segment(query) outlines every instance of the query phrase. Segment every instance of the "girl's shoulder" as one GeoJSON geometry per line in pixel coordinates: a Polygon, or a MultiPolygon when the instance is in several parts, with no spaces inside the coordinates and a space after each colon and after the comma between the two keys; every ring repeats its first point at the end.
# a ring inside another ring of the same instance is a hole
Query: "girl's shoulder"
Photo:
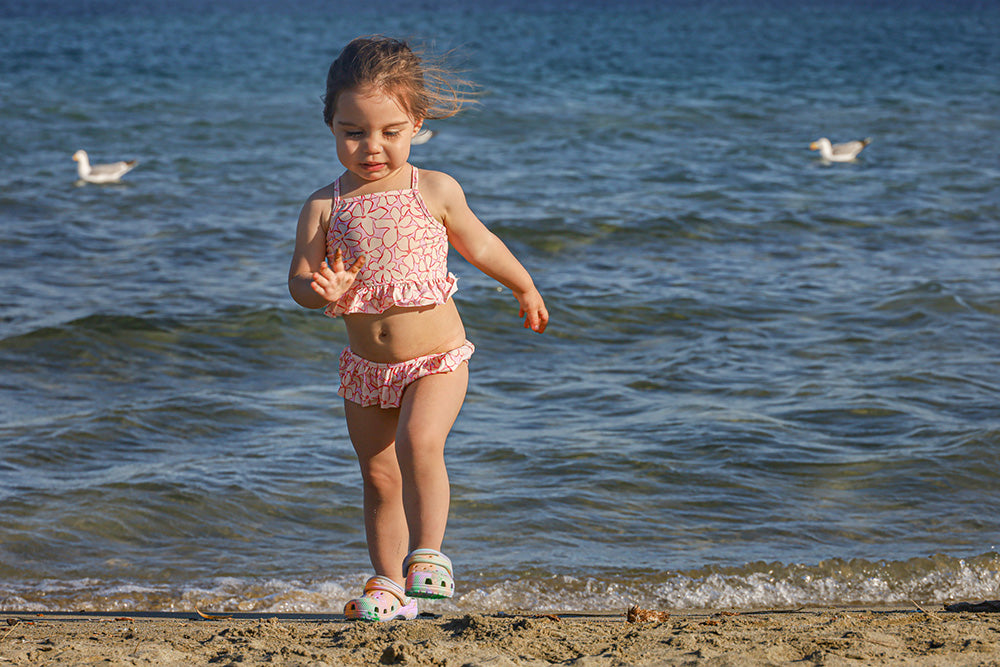
{"type": "Polygon", "coordinates": [[[334,195],[335,185],[336,181],[335,181],[320,188],[311,194],[307,200],[307,203],[316,202],[321,202],[325,201],[328,204],[332,203],[334,195]]]}
{"type": "Polygon", "coordinates": [[[463,189],[456,179],[443,172],[427,170],[420,170],[419,190],[429,210],[434,217],[447,227],[456,215],[468,210],[468,206],[463,189]]]}
{"type": "Polygon", "coordinates": [[[317,190],[308,197],[303,208],[307,212],[309,217],[318,220],[319,224],[325,228],[332,213],[334,193],[334,183],[331,183],[317,190]]]}
{"type": "Polygon", "coordinates": [[[419,188],[422,194],[431,198],[447,202],[452,200],[457,197],[464,198],[464,194],[461,186],[455,178],[443,172],[431,170],[419,169],[419,188]]]}

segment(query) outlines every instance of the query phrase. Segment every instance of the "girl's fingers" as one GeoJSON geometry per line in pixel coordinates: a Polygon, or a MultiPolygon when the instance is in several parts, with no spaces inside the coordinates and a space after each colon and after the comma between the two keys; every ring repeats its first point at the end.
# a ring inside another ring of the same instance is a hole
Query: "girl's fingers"
{"type": "MultiPolygon", "coordinates": [[[[343,257],[341,249],[338,247],[335,251],[333,261],[333,266],[330,268],[335,272],[340,272],[344,270],[343,263],[343,257]]],[[[324,262],[328,264],[328,259],[324,262]]]]}
{"type": "MultiPolygon", "coordinates": [[[[333,264],[329,267],[334,274],[345,272],[345,267],[343,261],[343,254],[339,246],[335,251],[333,259],[333,264]]],[[[346,271],[356,275],[361,270],[365,263],[366,259],[365,255],[360,255],[346,271]]],[[[329,260],[326,260],[327,265],[329,265],[329,260]]]]}
{"type": "Polygon", "coordinates": [[[519,313],[519,317],[525,317],[524,328],[528,328],[538,333],[543,333],[547,325],[548,319],[547,312],[543,311],[540,312],[534,311],[526,313],[522,308],[519,313]]]}
{"type": "Polygon", "coordinates": [[[538,333],[543,333],[547,325],[549,317],[544,305],[537,308],[532,307],[526,310],[522,305],[519,310],[519,317],[524,317],[524,328],[528,328],[538,333]]]}
{"type": "Polygon", "coordinates": [[[357,275],[364,265],[366,260],[364,255],[359,256],[347,270],[344,266],[342,250],[336,249],[332,258],[327,257],[316,272],[312,274],[311,287],[319,294],[332,301],[342,295],[354,282],[357,275]]]}

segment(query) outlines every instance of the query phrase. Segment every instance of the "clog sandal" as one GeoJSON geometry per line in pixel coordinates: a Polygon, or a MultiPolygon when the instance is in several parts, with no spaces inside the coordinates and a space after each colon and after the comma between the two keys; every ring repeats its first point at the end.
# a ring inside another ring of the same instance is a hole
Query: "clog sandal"
{"type": "Polygon", "coordinates": [[[376,575],[370,578],[365,584],[363,596],[349,601],[345,607],[344,614],[348,620],[358,620],[372,622],[390,621],[399,618],[408,620],[416,618],[418,612],[416,600],[408,599],[399,585],[386,577],[376,575]]]}
{"type": "Polygon", "coordinates": [[[438,551],[430,549],[418,549],[411,552],[404,563],[404,568],[407,572],[406,587],[406,594],[413,597],[438,599],[443,598],[451,598],[454,593],[454,584],[452,563],[448,557],[438,551]]]}

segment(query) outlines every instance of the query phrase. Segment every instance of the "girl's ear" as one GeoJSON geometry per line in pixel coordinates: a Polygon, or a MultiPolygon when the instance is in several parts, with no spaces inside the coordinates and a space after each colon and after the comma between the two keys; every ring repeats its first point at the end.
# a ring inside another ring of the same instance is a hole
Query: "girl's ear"
{"type": "Polygon", "coordinates": [[[414,122],[414,132],[415,134],[420,131],[421,128],[424,121],[424,119],[419,119],[414,122]]]}

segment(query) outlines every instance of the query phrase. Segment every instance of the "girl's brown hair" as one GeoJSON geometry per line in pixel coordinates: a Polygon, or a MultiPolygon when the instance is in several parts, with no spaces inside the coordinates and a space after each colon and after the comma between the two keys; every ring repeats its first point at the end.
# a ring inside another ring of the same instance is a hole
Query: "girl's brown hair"
{"type": "Polygon", "coordinates": [[[459,78],[439,63],[431,62],[414,52],[405,41],[382,36],[368,36],[355,39],[346,46],[330,67],[327,77],[323,116],[326,125],[331,126],[339,94],[347,90],[370,87],[396,100],[413,119],[440,119],[455,115],[465,106],[473,102],[472,84],[459,78]]]}

